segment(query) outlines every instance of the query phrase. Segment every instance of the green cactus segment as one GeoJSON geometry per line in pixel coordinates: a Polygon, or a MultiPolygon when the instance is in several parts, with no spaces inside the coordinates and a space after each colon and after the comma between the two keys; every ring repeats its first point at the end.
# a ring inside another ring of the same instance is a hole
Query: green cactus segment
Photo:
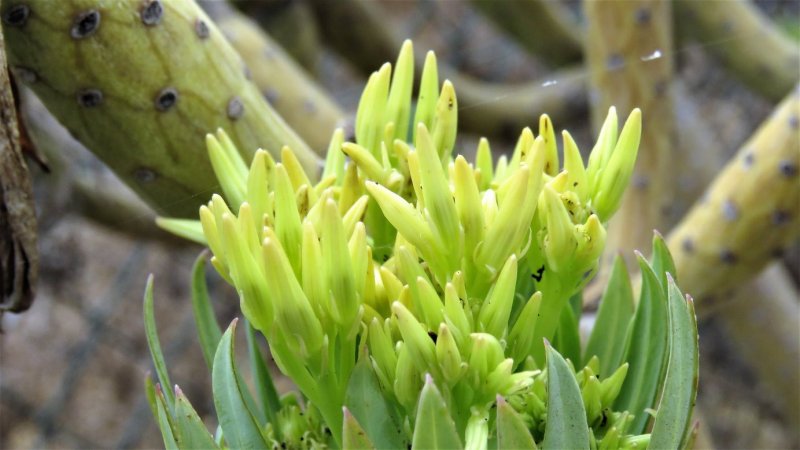
{"type": "Polygon", "coordinates": [[[226,130],[248,160],[254,149],[261,147],[277,152],[285,145],[291,146],[310,174],[317,173],[317,159],[305,144],[267,104],[258,90],[246,77],[242,60],[214,25],[194,2],[75,0],[56,2],[32,0],[4,2],[1,14],[8,18],[19,7],[28,11],[25,21],[4,28],[12,69],[29,74],[24,77],[52,113],[83,143],[103,160],[128,184],[159,211],[182,216],[194,215],[200,198],[217,189],[212,169],[203,151],[202,133],[219,128],[226,130]]]}
{"type": "Polygon", "coordinates": [[[503,1],[479,0],[472,0],[474,5],[505,32],[510,35],[532,54],[542,57],[549,62],[556,65],[562,65],[579,61],[582,53],[581,43],[582,39],[579,30],[579,25],[569,17],[569,13],[561,4],[540,0],[503,1]]]}
{"type": "Polygon", "coordinates": [[[754,276],[800,234],[800,124],[800,89],[796,88],[778,107],[742,147],[709,187],[704,195],[669,236],[668,242],[683,289],[696,299],[699,313],[703,314],[712,304],[710,297],[730,291],[754,276]]]}
{"type": "Polygon", "coordinates": [[[608,108],[613,105],[623,114],[637,106],[646,112],[646,126],[641,136],[641,152],[632,175],[632,188],[626,192],[608,237],[606,253],[609,261],[617,251],[627,255],[636,249],[649,249],[652,229],[669,226],[667,213],[672,206],[675,170],[674,143],[675,129],[671,85],[674,71],[672,33],[672,8],[670,2],[643,0],[605,3],[587,1],[583,3],[587,21],[586,57],[590,71],[590,92],[598,99],[592,102],[592,119],[596,129],[608,108]]]}
{"type": "Polygon", "coordinates": [[[695,0],[681,0],[674,3],[678,16],[677,25],[680,33],[694,38],[710,52],[714,54],[740,79],[752,89],[772,100],[777,101],[784,97],[800,79],[797,68],[800,67],[800,54],[797,43],[785,34],[762,13],[757,6],[746,0],[737,0],[722,2],[706,2],[695,0]]]}
{"type": "Polygon", "coordinates": [[[233,47],[241,56],[252,74],[252,80],[269,103],[280,115],[309,145],[317,154],[324,154],[327,148],[331,133],[345,120],[345,114],[335,103],[298,64],[293,61],[277,43],[254,23],[242,14],[231,11],[231,13],[213,17],[217,25],[233,47]]]}

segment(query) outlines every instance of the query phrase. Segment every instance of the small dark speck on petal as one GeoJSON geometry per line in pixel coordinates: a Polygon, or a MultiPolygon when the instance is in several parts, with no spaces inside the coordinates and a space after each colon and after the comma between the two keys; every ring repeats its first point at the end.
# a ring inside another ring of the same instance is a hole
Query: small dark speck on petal
{"type": "Polygon", "coordinates": [[[71,37],[75,39],[83,39],[95,33],[99,27],[101,17],[99,12],[95,10],[90,10],[80,13],[76,18],[70,32],[71,37]]]}
{"type": "Polygon", "coordinates": [[[101,91],[97,89],[85,89],[78,92],[77,97],[78,105],[89,108],[99,106],[103,101],[103,95],[101,91]]]}
{"type": "Polygon", "coordinates": [[[160,0],[146,0],[140,12],[140,17],[143,24],[147,26],[154,26],[159,24],[163,15],[163,7],[160,0]]]}
{"type": "Polygon", "coordinates": [[[694,242],[691,238],[687,237],[683,239],[682,244],[682,249],[687,253],[693,253],[695,249],[694,242]]]}
{"type": "Polygon", "coordinates": [[[227,107],[227,116],[232,120],[236,120],[240,118],[244,113],[244,106],[241,100],[238,96],[233,96],[229,101],[227,107]]]}
{"type": "Polygon", "coordinates": [[[28,5],[22,4],[16,4],[18,5],[13,5],[6,9],[2,15],[3,23],[10,26],[17,27],[24,27],[30,15],[30,9],[28,5]]]}
{"type": "Polygon", "coordinates": [[[793,130],[797,130],[800,126],[800,117],[799,119],[797,115],[791,115],[788,120],[789,127],[793,129],[793,130]]]}
{"type": "Polygon", "coordinates": [[[197,35],[200,39],[205,39],[209,37],[210,31],[207,24],[201,19],[197,19],[195,23],[195,31],[197,35]]]}
{"type": "Polygon", "coordinates": [[[317,109],[315,103],[311,100],[306,98],[303,102],[303,107],[305,111],[306,112],[310,114],[316,113],[317,109]]]}

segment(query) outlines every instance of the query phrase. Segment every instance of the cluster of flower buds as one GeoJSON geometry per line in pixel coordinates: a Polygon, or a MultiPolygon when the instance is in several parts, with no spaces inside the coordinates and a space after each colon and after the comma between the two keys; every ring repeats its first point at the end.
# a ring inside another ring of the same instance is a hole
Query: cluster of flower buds
{"type": "MultiPolygon", "coordinates": [[[[389,63],[371,76],[360,102],[355,127],[356,142],[343,142],[343,132],[334,133],[321,179],[313,183],[289,149],[284,147],[279,164],[266,151],[258,150],[248,170],[237,149],[221,130],[207,138],[208,151],[225,198],[215,195],[200,211],[200,222],[161,220],[161,226],[209,245],[215,269],[238,290],[245,317],[268,338],[278,365],[319,409],[330,427],[341,427],[343,402],[348,379],[359,357],[368,357],[383,391],[413,418],[427,374],[438,386],[456,424],[472,439],[486,439],[485,416],[499,395],[511,399],[535,395],[545,361],[543,339],[552,339],[562,310],[595,269],[605,241],[604,223],[618,206],[637,153],[641,119],[637,109],[631,114],[618,140],[616,114],[612,108],[586,167],[570,133],[563,133],[564,165],[560,165],[553,125],[547,115],[541,118],[538,137],[529,128],[523,131],[511,157],[501,156],[496,163],[486,140],[481,140],[474,165],[461,156],[454,157],[458,107],[454,87],[446,80],[440,90],[434,53],[427,54],[412,124],[413,50],[408,41],[401,52],[393,74],[389,63]]],[[[583,370],[583,394],[591,404],[589,424],[605,412],[625,372],[600,382],[583,370]]]]}

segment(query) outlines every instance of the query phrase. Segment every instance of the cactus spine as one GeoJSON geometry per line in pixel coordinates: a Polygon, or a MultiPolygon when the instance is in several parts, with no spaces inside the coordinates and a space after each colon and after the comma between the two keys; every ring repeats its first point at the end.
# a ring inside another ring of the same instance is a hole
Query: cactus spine
{"type": "Polygon", "coordinates": [[[196,195],[214,190],[216,182],[204,151],[203,134],[208,130],[224,128],[239,147],[249,151],[261,147],[277,152],[288,144],[311,174],[317,171],[317,158],[265,101],[256,87],[248,79],[241,59],[195,2],[80,0],[52,2],[44,0],[4,1],[2,12],[11,66],[33,89],[53,114],[83,143],[103,160],[129,185],[158,210],[176,215],[193,215],[201,199],[196,195]]]}

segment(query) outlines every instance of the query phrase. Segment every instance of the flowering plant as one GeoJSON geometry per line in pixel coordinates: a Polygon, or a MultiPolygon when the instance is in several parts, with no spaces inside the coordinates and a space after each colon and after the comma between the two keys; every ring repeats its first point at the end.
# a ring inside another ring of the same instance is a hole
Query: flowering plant
{"type": "Polygon", "coordinates": [[[150,283],[145,298],[145,321],[160,384],[146,388],[167,447],[252,448],[489,448],[677,448],[691,445],[691,414],[696,391],[697,337],[692,301],[684,298],[673,281],[671,260],[661,237],[654,238],[652,263],[637,255],[643,280],[637,302],[623,261],[616,261],[587,343],[582,345],[578,325],[582,310],[581,291],[596,271],[606,235],[605,224],[616,210],[633,171],[641,128],[641,113],[634,109],[619,134],[616,111],[609,113],[586,165],[570,133],[563,132],[561,159],[551,119],[542,115],[537,136],[526,127],[511,156],[494,159],[487,140],[480,140],[474,163],[454,154],[457,124],[457,96],[448,80],[440,87],[434,53],[427,55],[416,102],[412,103],[414,64],[411,42],[404,44],[394,70],[387,64],[369,78],[357,111],[354,142],[346,142],[342,130],[334,132],[320,180],[305,171],[287,146],[280,151],[280,163],[267,151],[258,150],[249,167],[223,130],[207,137],[208,153],[223,192],[200,209],[200,221],[160,219],[160,226],[211,247],[213,267],[239,292],[257,393],[251,394],[232,355],[236,321],[222,334],[205,293],[201,258],[196,267],[194,302],[201,343],[210,369],[219,428],[212,437],[182,392],[158,387],[171,385],[155,331],[150,283]],[[262,334],[280,371],[294,382],[299,391],[277,396],[255,338],[262,334]]]}

